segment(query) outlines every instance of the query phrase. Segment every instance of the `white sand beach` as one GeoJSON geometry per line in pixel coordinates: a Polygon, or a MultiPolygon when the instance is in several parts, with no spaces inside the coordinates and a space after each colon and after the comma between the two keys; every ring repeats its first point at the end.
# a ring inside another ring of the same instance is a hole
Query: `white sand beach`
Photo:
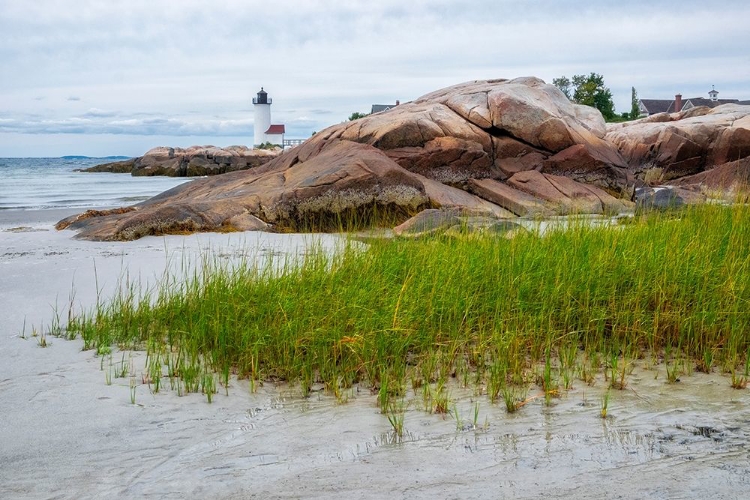
{"type": "MultiPolygon", "coordinates": [[[[159,278],[167,266],[197,257],[209,247],[217,255],[256,254],[261,258],[301,253],[312,239],[331,250],[341,238],[331,235],[316,236],[245,233],[155,237],[124,243],[77,241],[72,231],[54,231],[53,224],[66,214],[60,211],[0,212],[0,499],[173,498],[639,498],[741,498],[750,494],[750,392],[730,389],[726,376],[694,374],[678,385],[666,386],[664,373],[638,367],[628,390],[613,392],[609,419],[598,418],[601,388],[581,384],[548,407],[537,399],[512,416],[501,406],[456,387],[453,391],[459,418],[430,415],[413,406],[406,412],[404,441],[395,443],[388,424],[366,387],[354,392],[344,405],[320,391],[304,399],[293,386],[267,384],[251,394],[247,381],[233,381],[227,397],[222,388],[210,405],[199,393],[181,397],[168,389],[153,395],[138,377],[135,405],[131,403],[128,378],[115,378],[109,386],[94,351],[82,351],[82,342],[48,337],[46,349],[30,333],[51,322],[55,306],[65,316],[73,290],[76,307],[89,307],[96,302],[97,288],[105,299],[125,272],[146,282],[159,278]],[[476,429],[471,417],[475,403],[480,404],[476,429]]],[[[143,353],[134,353],[136,366],[143,353]]]]}

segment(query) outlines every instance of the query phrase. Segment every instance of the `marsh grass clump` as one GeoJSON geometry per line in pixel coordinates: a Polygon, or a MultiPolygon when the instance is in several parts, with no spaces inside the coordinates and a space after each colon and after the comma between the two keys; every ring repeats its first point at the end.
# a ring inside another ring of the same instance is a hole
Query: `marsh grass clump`
{"type": "Polygon", "coordinates": [[[526,387],[510,386],[505,386],[502,391],[502,395],[506,410],[509,413],[514,413],[527,403],[527,398],[528,390],[526,387]]]}
{"type": "MultiPolygon", "coordinates": [[[[518,408],[516,389],[538,380],[547,400],[562,387],[569,388],[575,375],[587,384],[595,383],[598,373],[607,377],[610,387],[625,388],[630,367],[644,352],[663,353],[673,379],[688,365],[723,366],[727,373],[746,362],[750,340],[750,206],[703,205],[665,214],[653,213],[637,216],[623,228],[593,227],[582,220],[560,230],[520,232],[512,240],[490,236],[373,240],[366,247],[354,241],[332,255],[314,248],[298,261],[273,262],[259,268],[248,261],[230,265],[206,257],[184,280],[167,277],[158,288],[146,290],[124,285],[110,301],[99,300],[93,310],[70,317],[63,336],[82,337],[85,347],[106,353],[109,346],[148,351],[147,372],[153,391],[165,388],[157,379],[166,376],[179,393],[203,393],[210,402],[219,385],[228,386],[230,375],[255,381],[273,380],[298,384],[304,395],[313,384],[322,383],[329,391],[342,394],[354,385],[372,388],[384,414],[393,414],[392,403],[403,397],[408,385],[423,397],[427,410],[448,413],[451,401],[446,382],[482,386],[491,402],[503,398],[509,410],[518,408]]],[[[113,368],[115,377],[129,375],[124,360],[113,368]]]]}
{"type": "Polygon", "coordinates": [[[403,437],[404,429],[404,417],[408,404],[402,398],[396,401],[390,401],[386,410],[385,413],[388,420],[396,437],[401,438],[403,437]]]}
{"type": "Polygon", "coordinates": [[[608,417],[608,413],[610,398],[610,391],[608,388],[602,396],[600,402],[600,417],[604,419],[608,417]]]}

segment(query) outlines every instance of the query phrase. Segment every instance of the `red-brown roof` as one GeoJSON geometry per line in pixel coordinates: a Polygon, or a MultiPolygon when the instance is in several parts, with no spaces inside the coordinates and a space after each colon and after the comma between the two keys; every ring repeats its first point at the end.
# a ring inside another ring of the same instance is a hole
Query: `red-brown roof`
{"type": "Polygon", "coordinates": [[[275,125],[270,125],[267,131],[264,132],[267,134],[284,134],[285,132],[285,125],[281,124],[277,124],[275,125]]]}

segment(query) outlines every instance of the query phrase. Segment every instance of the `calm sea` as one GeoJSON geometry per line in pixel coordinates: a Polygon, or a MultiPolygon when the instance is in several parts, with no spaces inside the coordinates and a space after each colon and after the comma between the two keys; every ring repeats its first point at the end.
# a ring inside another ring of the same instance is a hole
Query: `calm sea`
{"type": "Polygon", "coordinates": [[[15,210],[110,207],[134,204],[189,180],[184,178],[158,177],[133,177],[129,174],[95,173],[78,172],[74,170],[118,160],[109,158],[0,158],[0,210],[15,210]]]}

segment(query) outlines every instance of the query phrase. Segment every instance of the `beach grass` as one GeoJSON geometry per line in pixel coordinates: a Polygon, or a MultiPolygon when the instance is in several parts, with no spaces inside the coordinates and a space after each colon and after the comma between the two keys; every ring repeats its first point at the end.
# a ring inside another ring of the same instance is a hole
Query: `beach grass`
{"type": "Polygon", "coordinates": [[[493,402],[503,399],[509,412],[519,409],[530,385],[538,384],[547,402],[578,379],[592,384],[598,372],[616,389],[626,388],[633,361],[647,355],[666,364],[670,382],[677,381],[679,364],[733,374],[733,385],[744,386],[750,361],[750,206],[700,205],[676,211],[638,215],[623,226],[593,227],[582,220],[563,229],[521,232],[509,239],[471,234],[408,239],[372,240],[365,245],[352,240],[335,254],[313,248],[303,257],[256,267],[250,260],[226,265],[206,255],[186,280],[167,277],[154,289],[144,290],[126,282],[110,300],[100,300],[92,310],[70,316],[63,335],[83,338],[85,348],[143,349],[148,353],[146,373],[154,386],[161,373],[181,392],[203,393],[210,402],[219,385],[228,386],[230,375],[251,380],[251,388],[264,381],[283,381],[298,385],[305,396],[314,383],[322,383],[331,394],[339,394],[357,384],[370,387],[397,432],[402,423],[403,399],[408,386],[422,395],[427,410],[438,413],[449,412],[451,396],[445,382],[455,380],[475,388],[493,402]]]}

